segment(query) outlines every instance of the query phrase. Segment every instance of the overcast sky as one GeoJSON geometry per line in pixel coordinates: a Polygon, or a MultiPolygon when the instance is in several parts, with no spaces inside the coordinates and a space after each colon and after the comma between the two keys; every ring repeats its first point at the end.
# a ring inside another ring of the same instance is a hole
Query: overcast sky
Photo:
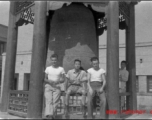
{"type": "MultiPolygon", "coordinates": [[[[135,24],[136,28],[135,26],[136,32],[136,42],[152,42],[152,1],[143,1],[137,4],[139,5],[136,5],[135,10],[135,15],[136,13],[135,18],[136,22],[135,24]]],[[[8,25],[9,8],[9,2],[7,1],[0,1],[0,24],[7,25],[8,25]]],[[[124,43],[125,39],[125,34],[124,30],[120,30],[119,33],[119,35],[120,43],[124,43]]],[[[106,44],[106,35],[107,35],[105,31],[104,33],[101,37],[100,35],[100,44],[106,44]]]]}

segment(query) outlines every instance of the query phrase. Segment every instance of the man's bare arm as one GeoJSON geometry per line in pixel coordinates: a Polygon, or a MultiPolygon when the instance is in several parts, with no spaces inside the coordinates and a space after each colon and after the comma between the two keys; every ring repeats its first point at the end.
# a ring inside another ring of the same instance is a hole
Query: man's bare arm
{"type": "Polygon", "coordinates": [[[81,79],[80,78],[80,82],[88,82],[87,73],[84,73],[81,79]]]}
{"type": "Polygon", "coordinates": [[[66,93],[68,86],[68,82],[69,80],[66,76],[65,79],[65,91],[66,93]]]}
{"type": "Polygon", "coordinates": [[[101,75],[103,82],[103,84],[101,89],[103,90],[105,88],[106,84],[105,74],[103,74],[101,75]]]}
{"type": "Polygon", "coordinates": [[[92,89],[90,85],[90,81],[91,77],[90,73],[87,74],[88,84],[88,88],[91,89],[92,89]]]}
{"type": "Polygon", "coordinates": [[[65,74],[62,74],[60,79],[60,83],[64,83],[65,81],[65,74]]]}
{"type": "Polygon", "coordinates": [[[65,82],[65,74],[61,74],[61,76],[59,80],[55,82],[56,86],[58,84],[61,84],[65,82]]]}
{"type": "Polygon", "coordinates": [[[54,84],[54,82],[50,80],[48,80],[48,75],[46,73],[45,76],[44,82],[49,84],[52,85],[54,84]]]}

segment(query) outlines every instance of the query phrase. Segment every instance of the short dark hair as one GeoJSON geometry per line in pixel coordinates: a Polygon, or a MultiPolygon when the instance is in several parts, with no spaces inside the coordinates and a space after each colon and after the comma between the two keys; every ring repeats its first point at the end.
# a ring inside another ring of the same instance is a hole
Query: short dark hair
{"type": "Polygon", "coordinates": [[[74,63],[77,62],[79,62],[81,65],[81,60],[77,59],[76,60],[75,58],[74,63]]]}
{"type": "Polygon", "coordinates": [[[92,57],[90,60],[91,62],[95,61],[99,61],[98,57],[92,57]]]}
{"type": "Polygon", "coordinates": [[[127,65],[127,62],[124,60],[120,62],[122,63],[120,64],[125,63],[123,64],[127,65]]]}
{"type": "Polygon", "coordinates": [[[84,69],[81,65],[80,70],[84,70],[84,69]]]}
{"type": "Polygon", "coordinates": [[[58,55],[56,54],[52,54],[50,58],[57,58],[58,60],[58,55]]]}

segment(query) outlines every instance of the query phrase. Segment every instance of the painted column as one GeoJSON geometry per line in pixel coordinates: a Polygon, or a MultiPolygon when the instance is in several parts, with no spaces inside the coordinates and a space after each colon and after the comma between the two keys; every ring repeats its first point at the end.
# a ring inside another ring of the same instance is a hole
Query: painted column
{"type": "Polygon", "coordinates": [[[128,97],[127,100],[128,106],[127,104],[128,108],[126,109],[135,110],[137,109],[137,105],[136,88],[136,63],[135,46],[135,10],[133,2],[132,4],[131,2],[129,11],[130,13],[129,20],[129,24],[127,29],[126,30],[126,60],[128,64],[127,65],[127,69],[129,72],[129,79],[127,83],[127,92],[130,92],[131,94],[132,95],[128,97]]]}
{"type": "MultiPolygon", "coordinates": [[[[109,1],[107,15],[108,19],[107,17],[107,92],[108,106],[108,110],[116,110],[118,112],[119,110],[119,6],[117,1],[109,1]]],[[[120,114],[119,113],[115,114],[111,114],[110,113],[109,118],[119,118],[120,116],[120,114]]]]}
{"type": "Polygon", "coordinates": [[[47,2],[45,1],[35,1],[35,15],[34,28],[33,45],[32,55],[31,68],[30,86],[29,92],[28,103],[28,110],[27,117],[30,118],[42,118],[43,99],[43,87],[44,75],[45,65],[44,65],[46,50],[46,18],[47,6],[47,2]]]}
{"type": "Polygon", "coordinates": [[[7,39],[6,57],[5,66],[4,81],[2,87],[3,85],[2,93],[1,110],[2,112],[6,112],[8,107],[8,106],[9,96],[8,98],[11,82],[14,78],[15,70],[16,54],[17,45],[17,41],[18,27],[16,25],[15,7],[15,2],[10,2],[9,20],[8,32],[7,39]]]}

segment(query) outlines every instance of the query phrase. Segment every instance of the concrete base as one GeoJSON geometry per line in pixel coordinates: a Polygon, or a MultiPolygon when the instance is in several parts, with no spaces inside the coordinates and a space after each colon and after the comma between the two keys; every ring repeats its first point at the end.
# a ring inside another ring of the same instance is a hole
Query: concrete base
{"type": "MultiPolygon", "coordinates": [[[[147,114],[136,114],[129,116],[128,116],[122,119],[152,119],[152,114],[149,114],[145,113],[147,114]]],[[[8,114],[9,113],[4,112],[0,112],[0,119],[25,119],[25,118],[20,117],[8,114]]],[[[82,115],[75,114],[71,114],[69,119],[86,119],[88,118],[83,118],[82,115]]],[[[58,119],[65,119],[64,115],[59,115],[55,118],[58,119]]],[[[99,118],[98,114],[97,117],[96,115],[94,119],[99,119],[99,118]]]]}
{"type": "Polygon", "coordinates": [[[152,114],[145,113],[147,114],[135,114],[128,117],[125,119],[152,119],[152,114]]]}
{"type": "Polygon", "coordinates": [[[8,114],[7,112],[0,112],[0,119],[26,119],[21,117],[20,117],[8,114]]]}

